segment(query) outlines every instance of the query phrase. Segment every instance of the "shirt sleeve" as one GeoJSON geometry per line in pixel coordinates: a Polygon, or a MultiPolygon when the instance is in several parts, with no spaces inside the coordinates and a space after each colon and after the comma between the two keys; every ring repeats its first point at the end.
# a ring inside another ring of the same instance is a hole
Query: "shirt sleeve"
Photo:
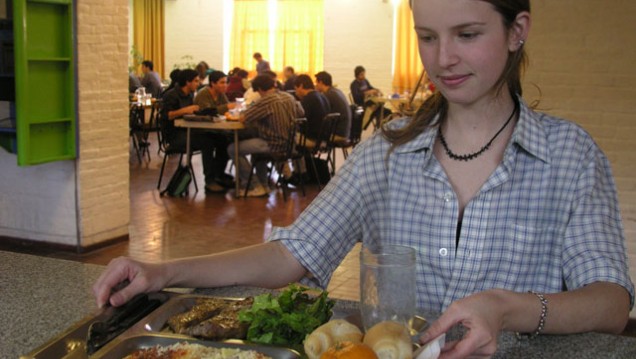
{"type": "Polygon", "coordinates": [[[634,306],[634,287],[629,275],[624,234],[619,209],[616,189],[609,162],[597,146],[592,144],[581,162],[585,164],[576,183],[576,195],[571,217],[565,235],[563,255],[563,267],[565,284],[569,288],[578,288],[598,281],[614,283],[624,287],[630,294],[630,306],[634,306]]]}
{"type": "Polygon", "coordinates": [[[308,285],[326,288],[334,271],[356,243],[362,239],[362,222],[360,215],[362,193],[357,178],[357,165],[364,144],[360,144],[354,151],[337,174],[327,185],[310,205],[291,226],[283,228],[275,228],[269,238],[270,241],[280,241],[305,268],[309,273],[301,282],[308,285]]]}
{"type": "Polygon", "coordinates": [[[360,89],[358,82],[354,80],[351,84],[350,88],[353,99],[355,104],[362,106],[364,103],[364,94],[360,89]]]}

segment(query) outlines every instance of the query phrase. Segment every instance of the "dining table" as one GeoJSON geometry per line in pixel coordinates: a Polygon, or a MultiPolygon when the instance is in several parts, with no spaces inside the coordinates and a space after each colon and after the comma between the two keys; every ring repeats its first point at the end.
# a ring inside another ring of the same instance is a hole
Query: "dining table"
{"type": "MultiPolygon", "coordinates": [[[[175,127],[186,128],[186,162],[189,168],[191,161],[191,131],[194,129],[206,130],[227,131],[233,132],[234,156],[235,160],[239,158],[239,131],[245,128],[244,124],[240,121],[220,116],[218,120],[212,120],[206,121],[196,120],[176,119],[174,122],[175,127]]],[[[238,174],[235,177],[235,197],[240,198],[240,182],[238,179],[238,174]]]]}
{"type": "MultiPolygon", "coordinates": [[[[17,358],[35,353],[53,340],[60,337],[67,329],[89,318],[99,311],[92,296],[91,287],[105,267],[104,266],[5,251],[0,251],[0,321],[3,325],[0,335],[0,358],[17,358]]],[[[498,339],[498,349],[493,358],[572,358],[582,359],[593,358],[636,358],[636,338],[624,336],[598,333],[587,333],[567,335],[542,335],[530,341],[518,341],[512,333],[503,332],[498,339]]],[[[275,293],[275,290],[252,287],[233,286],[213,289],[209,288],[188,289],[175,288],[167,289],[176,295],[194,294],[207,296],[240,298],[266,293],[275,293]]],[[[341,316],[358,311],[359,302],[336,299],[334,311],[341,316]]],[[[436,312],[420,310],[418,314],[427,319],[429,323],[440,315],[436,312]]],[[[86,357],[85,353],[76,350],[74,358],[86,357]]],[[[75,349],[68,345],[68,351],[75,349]]]]}

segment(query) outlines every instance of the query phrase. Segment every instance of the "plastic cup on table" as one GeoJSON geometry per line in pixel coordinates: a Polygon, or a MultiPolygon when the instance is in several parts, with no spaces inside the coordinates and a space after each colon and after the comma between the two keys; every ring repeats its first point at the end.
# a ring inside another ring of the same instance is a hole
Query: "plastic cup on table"
{"type": "Polygon", "coordinates": [[[360,309],[362,321],[365,331],[380,322],[389,320],[402,323],[410,330],[411,322],[415,314],[415,272],[416,258],[415,251],[412,247],[393,245],[376,245],[374,246],[363,246],[360,255],[360,309]]]}

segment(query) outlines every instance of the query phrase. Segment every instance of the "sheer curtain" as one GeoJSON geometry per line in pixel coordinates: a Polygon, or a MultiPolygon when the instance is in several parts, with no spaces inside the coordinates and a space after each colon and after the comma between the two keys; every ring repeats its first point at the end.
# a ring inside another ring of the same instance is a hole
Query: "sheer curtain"
{"type": "Polygon", "coordinates": [[[392,85],[394,90],[399,93],[403,93],[406,91],[412,91],[416,84],[423,70],[423,68],[418,51],[417,36],[414,30],[414,25],[411,10],[409,4],[409,0],[401,0],[396,9],[396,26],[394,64],[394,72],[392,85]]]}
{"type": "Polygon", "coordinates": [[[133,0],[133,43],[136,48],[144,58],[144,60],[149,60],[153,62],[155,71],[158,72],[161,78],[165,78],[164,73],[164,60],[165,56],[164,45],[164,0],[133,0]]]}
{"type": "Polygon", "coordinates": [[[254,52],[260,52],[270,63],[272,70],[280,73],[285,66],[293,66],[297,72],[305,72],[313,74],[323,68],[324,40],[323,17],[323,0],[235,0],[230,45],[229,68],[240,67],[249,71],[251,75],[255,74],[255,62],[252,57],[254,52]]]}
{"type": "Polygon", "coordinates": [[[252,56],[254,52],[260,52],[265,59],[269,61],[268,57],[270,46],[269,36],[270,32],[268,4],[268,0],[235,0],[234,5],[234,12],[232,26],[232,32],[230,42],[230,68],[238,67],[248,70],[252,76],[255,74],[255,62],[252,56]]]}
{"type": "Polygon", "coordinates": [[[285,66],[293,66],[297,73],[307,73],[311,75],[323,70],[324,42],[323,16],[324,10],[323,0],[278,0],[277,5],[278,10],[274,57],[272,63],[274,69],[281,72],[285,66]]]}

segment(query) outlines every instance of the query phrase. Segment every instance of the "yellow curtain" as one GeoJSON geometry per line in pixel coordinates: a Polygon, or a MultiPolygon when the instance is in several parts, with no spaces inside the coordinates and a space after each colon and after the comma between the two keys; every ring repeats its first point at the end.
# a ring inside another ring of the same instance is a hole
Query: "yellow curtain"
{"type": "Polygon", "coordinates": [[[268,57],[270,45],[269,42],[269,23],[268,0],[235,0],[234,5],[234,12],[230,45],[230,68],[238,67],[248,70],[251,75],[255,74],[255,61],[252,56],[256,52],[260,52],[263,56],[265,60],[272,61],[268,57]]]}
{"type": "Polygon", "coordinates": [[[324,37],[323,22],[323,0],[278,0],[277,5],[277,26],[275,40],[275,54],[272,60],[272,69],[276,71],[282,71],[285,66],[293,66],[297,73],[307,73],[312,76],[319,71],[323,70],[324,37]]]}
{"type": "Polygon", "coordinates": [[[393,88],[395,92],[402,93],[413,90],[423,70],[423,68],[418,51],[417,36],[414,30],[414,24],[411,10],[409,4],[409,0],[401,0],[396,10],[396,24],[395,53],[394,55],[395,61],[394,65],[393,88]]]}
{"type": "Polygon", "coordinates": [[[153,62],[155,71],[158,72],[161,78],[165,78],[164,73],[164,60],[165,56],[164,45],[164,0],[133,0],[133,44],[145,60],[149,60],[153,62]]]}

